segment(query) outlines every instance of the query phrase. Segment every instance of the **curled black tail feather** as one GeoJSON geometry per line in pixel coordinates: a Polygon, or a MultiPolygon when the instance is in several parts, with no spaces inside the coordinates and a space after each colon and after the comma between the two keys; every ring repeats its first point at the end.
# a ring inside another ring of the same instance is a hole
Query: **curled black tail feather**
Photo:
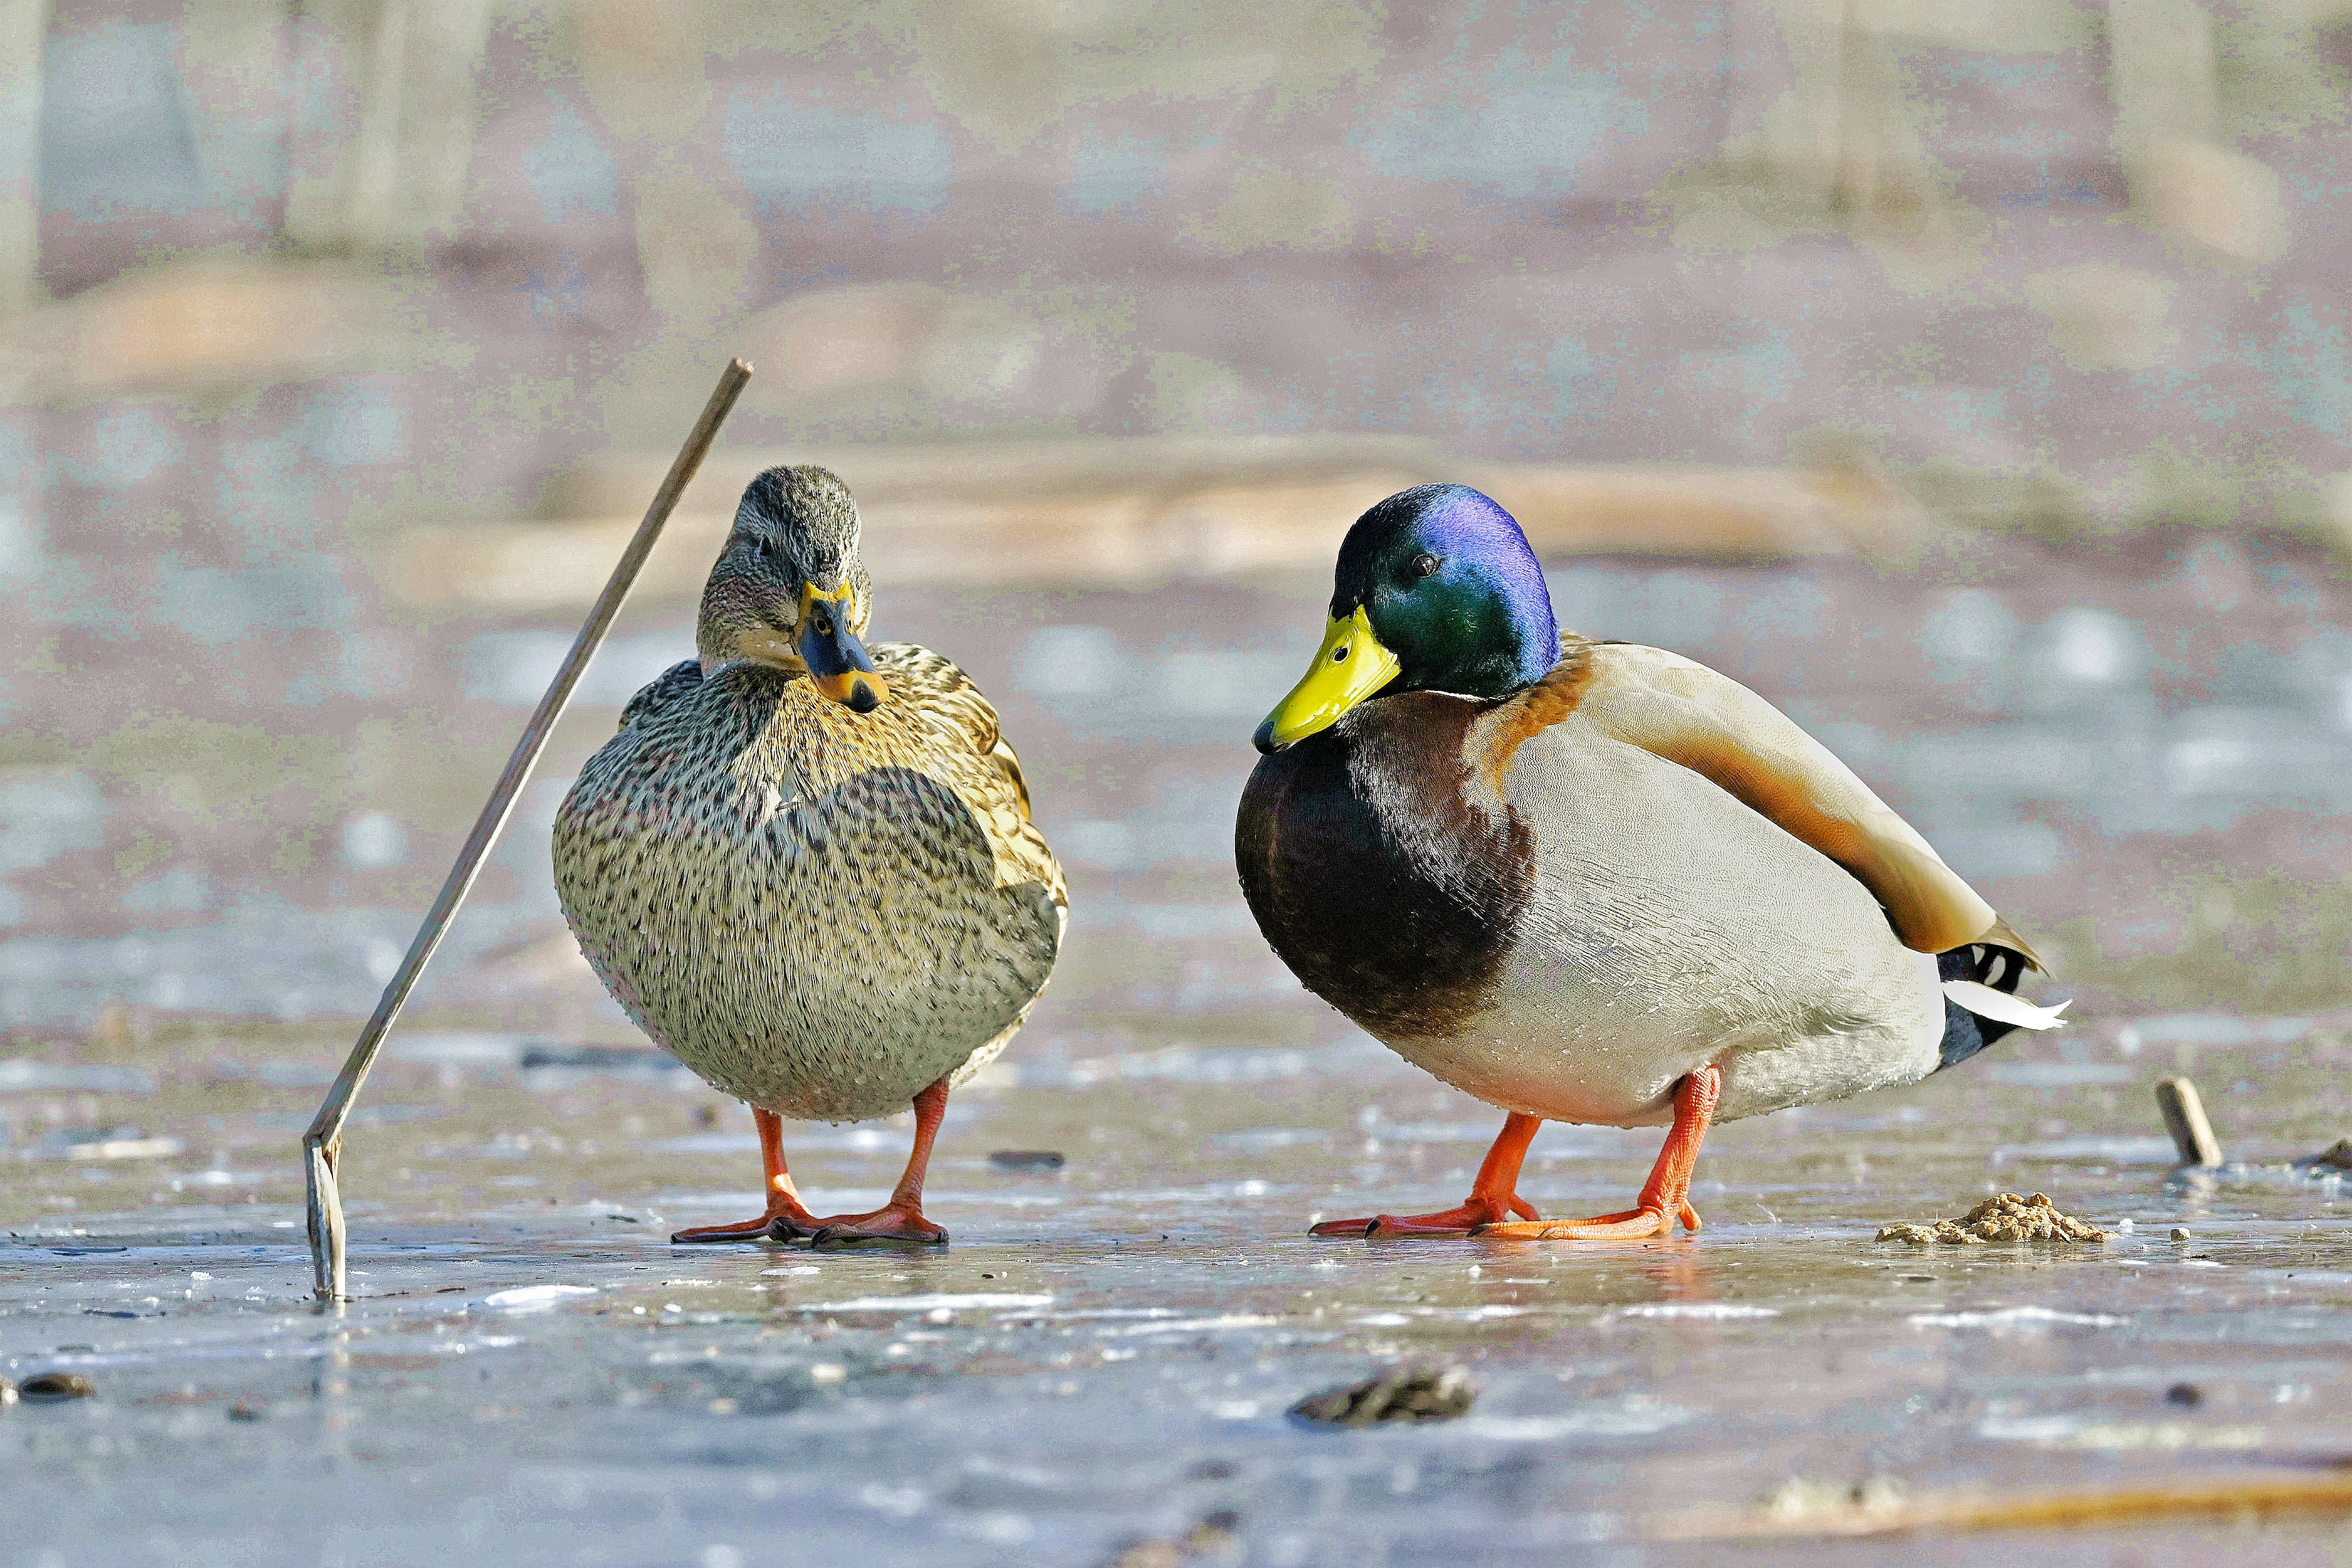
{"type": "MultiPolygon", "coordinates": [[[[1990,943],[1972,943],[1938,954],[1939,981],[1968,980],[2007,993],[2014,994],[2027,966],[2026,958],[2006,947],[1990,943]]],[[[2011,1023],[1979,1016],[1948,997],[1945,999],[1946,1026],[1940,1047],[1938,1071],[1965,1060],[2018,1027],[2011,1023]]]]}

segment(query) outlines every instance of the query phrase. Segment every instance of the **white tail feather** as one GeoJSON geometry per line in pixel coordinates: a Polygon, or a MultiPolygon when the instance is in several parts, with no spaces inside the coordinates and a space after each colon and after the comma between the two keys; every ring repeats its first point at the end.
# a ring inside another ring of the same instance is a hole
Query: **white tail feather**
{"type": "Polygon", "coordinates": [[[2064,1024],[2062,1015],[2069,1001],[2047,1007],[2033,1005],[2015,995],[1973,981],[1953,980],[1941,983],[1944,994],[1967,1011],[1984,1017],[2034,1030],[2046,1030],[2064,1024]]]}

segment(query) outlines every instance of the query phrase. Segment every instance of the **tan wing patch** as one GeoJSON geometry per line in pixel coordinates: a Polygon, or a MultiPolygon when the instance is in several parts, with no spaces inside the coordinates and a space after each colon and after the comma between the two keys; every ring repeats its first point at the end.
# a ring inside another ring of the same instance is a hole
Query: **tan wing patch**
{"type": "Polygon", "coordinates": [[[1582,686],[1577,710],[1606,735],[1694,770],[1849,871],[1885,906],[1899,940],[1917,952],[1940,952],[1984,938],[1997,922],[1994,910],[1946,865],[1920,835],[1883,802],[1832,752],[1769,703],[1731,679],[1676,655],[1646,647],[1612,644],[1593,646],[1584,656],[1594,670],[1582,686]]]}

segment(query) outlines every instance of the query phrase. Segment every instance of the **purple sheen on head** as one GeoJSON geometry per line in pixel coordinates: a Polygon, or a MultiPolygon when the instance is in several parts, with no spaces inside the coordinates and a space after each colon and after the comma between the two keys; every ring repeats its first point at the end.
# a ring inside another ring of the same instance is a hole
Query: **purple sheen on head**
{"type": "Polygon", "coordinates": [[[1426,486],[1443,495],[1428,510],[1422,536],[1438,555],[1472,562],[1490,574],[1497,589],[1549,649],[1558,647],[1557,625],[1543,569],[1518,523],[1503,507],[1484,493],[1464,485],[1426,486]]]}
{"type": "Polygon", "coordinates": [[[1370,508],[1349,531],[1339,552],[1331,612],[1341,617],[1364,604],[1383,640],[1405,663],[1403,685],[1490,694],[1540,679],[1558,658],[1559,631],[1541,566],[1516,520],[1490,497],[1466,486],[1433,483],[1399,492],[1370,508]],[[1424,584],[1412,574],[1412,563],[1424,552],[1443,563],[1424,584]]]}

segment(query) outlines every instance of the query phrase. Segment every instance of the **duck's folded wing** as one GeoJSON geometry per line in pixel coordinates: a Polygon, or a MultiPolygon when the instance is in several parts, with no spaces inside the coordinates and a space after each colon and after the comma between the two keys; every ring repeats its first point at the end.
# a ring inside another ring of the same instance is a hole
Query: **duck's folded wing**
{"type": "Polygon", "coordinates": [[[2009,934],[1993,909],[1942,861],[1928,843],[1829,751],[1767,701],[1733,679],[1675,654],[1635,645],[1601,643],[1585,650],[1591,664],[1576,710],[1605,734],[1696,772],[1849,871],[1885,905],[1899,941],[1919,952],[1936,953],[1989,939],[2032,958],[2032,951],[2009,934]]]}
{"type": "Polygon", "coordinates": [[[1007,883],[1041,882],[1066,921],[1066,894],[1063,873],[1042,836],[1030,822],[1030,798],[1017,756],[1002,735],[997,711],[965,673],[949,658],[918,645],[883,642],[870,648],[877,668],[890,685],[892,702],[899,704],[929,731],[930,752],[943,776],[982,824],[1007,883]]]}

